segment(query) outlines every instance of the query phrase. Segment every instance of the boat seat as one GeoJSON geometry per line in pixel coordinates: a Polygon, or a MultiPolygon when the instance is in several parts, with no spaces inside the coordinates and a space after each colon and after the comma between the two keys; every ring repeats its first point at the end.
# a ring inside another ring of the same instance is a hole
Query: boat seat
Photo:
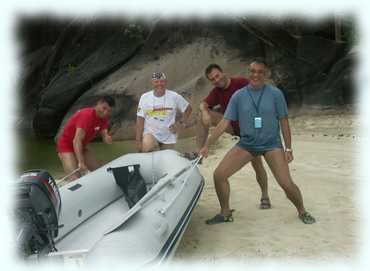
{"type": "Polygon", "coordinates": [[[134,164],[136,165],[131,165],[119,167],[111,167],[107,168],[107,172],[112,172],[116,182],[122,190],[125,196],[125,198],[130,208],[136,204],[147,192],[147,189],[145,181],[141,174],[139,170],[140,166],[139,164],[134,164]]]}

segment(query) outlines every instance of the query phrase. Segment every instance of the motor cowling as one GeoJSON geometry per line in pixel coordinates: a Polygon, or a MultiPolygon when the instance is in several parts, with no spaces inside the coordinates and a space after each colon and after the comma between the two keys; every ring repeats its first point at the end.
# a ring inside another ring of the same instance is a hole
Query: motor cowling
{"type": "Polygon", "coordinates": [[[61,199],[58,187],[52,176],[46,170],[31,170],[22,174],[19,180],[15,184],[14,191],[14,217],[17,229],[17,238],[16,242],[19,253],[23,256],[46,253],[54,250],[54,240],[58,235],[58,223],[61,206],[61,199]]]}

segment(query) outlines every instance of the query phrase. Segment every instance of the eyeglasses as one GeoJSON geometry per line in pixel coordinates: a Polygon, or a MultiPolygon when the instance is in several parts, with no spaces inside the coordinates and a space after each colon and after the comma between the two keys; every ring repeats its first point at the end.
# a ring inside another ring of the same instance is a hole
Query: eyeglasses
{"type": "Polygon", "coordinates": [[[262,70],[251,69],[250,68],[249,73],[254,74],[264,74],[265,72],[265,70],[260,69],[262,70]]]}

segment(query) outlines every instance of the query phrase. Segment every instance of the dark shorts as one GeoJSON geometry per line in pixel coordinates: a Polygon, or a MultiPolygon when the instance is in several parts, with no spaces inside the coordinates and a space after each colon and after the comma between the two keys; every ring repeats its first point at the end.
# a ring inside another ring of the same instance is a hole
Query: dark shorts
{"type": "Polygon", "coordinates": [[[230,124],[233,130],[234,135],[233,133],[233,135],[241,137],[240,136],[240,130],[239,123],[236,121],[231,121],[230,124]]]}
{"type": "Polygon", "coordinates": [[[236,145],[244,150],[248,152],[253,156],[255,157],[258,156],[263,155],[267,152],[276,149],[282,149],[282,146],[280,145],[273,146],[264,148],[263,149],[259,148],[257,149],[253,147],[243,144],[241,140],[236,144],[236,145]]]}

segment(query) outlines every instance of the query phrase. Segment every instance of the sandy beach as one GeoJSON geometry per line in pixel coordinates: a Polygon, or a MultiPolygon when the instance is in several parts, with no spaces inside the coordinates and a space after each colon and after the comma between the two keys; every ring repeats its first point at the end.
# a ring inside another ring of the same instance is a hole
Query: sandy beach
{"type": "Polygon", "coordinates": [[[290,111],[290,122],[293,138],[294,161],[289,165],[293,179],[302,191],[306,209],[315,216],[317,223],[312,225],[305,225],[299,220],[295,209],[276,182],[267,167],[269,178],[269,192],[273,208],[266,210],[259,210],[260,191],[250,164],[230,178],[231,190],[231,207],[235,209],[234,222],[208,226],[203,221],[219,212],[219,206],[215,192],[212,177],[213,171],[226,152],[236,143],[236,139],[224,134],[212,148],[209,156],[200,167],[206,183],[203,193],[198,205],[194,211],[192,219],[174,258],[179,261],[198,260],[212,262],[220,260],[254,260],[271,259],[284,260],[299,259],[322,261],[339,259],[350,260],[356,256],[358,245],[358,229],[359,213],[356,204],[357,183],[356,170],[356,156],[357,124],[356,115],[349,109],[317,108],[312,107],[290,111]]]}

